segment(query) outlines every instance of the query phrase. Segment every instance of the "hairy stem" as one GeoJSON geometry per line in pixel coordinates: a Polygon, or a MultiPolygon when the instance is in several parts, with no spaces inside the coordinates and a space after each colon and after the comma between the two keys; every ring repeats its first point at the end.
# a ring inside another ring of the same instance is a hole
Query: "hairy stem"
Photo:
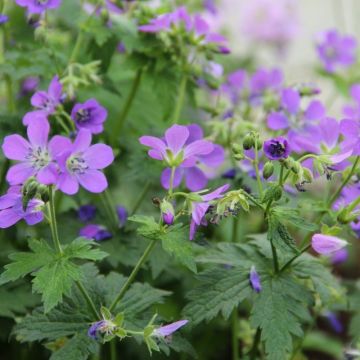
{"type": "Polygon", "coordinates": [[[259,164],[258,151],[257,147],[258,141],[259,140],[255,139],[255,160],[253,161],[255,169],[256,175],[257,184],[260,198],[262,198],[263,189],[260,175],[259,168],[259,164]]]}
{"type": "Polygon", "coordinates": [[[123,108],[113,128],[113,132],[112,141],[113,145],[116,145],[116,141],[119,137],[120,135],[128,114],[130,110],[135,97],[139,88],[143,72],[143,68],[140,68],[136,73],[133,83],[123,108]]]}
{"type": "Polygon", "coordinates": [[[174,179],[176,168],[177,167],[172,167],[171,170],[170,181],[169,185],[169,189],[168,193],[170,197],[172,196],[173,192],[173,187],[174,179]]]}
{"type": "Polygon", "coordinates": [[[141,267],[145,262],[156,244],[156,240],[151,240],[151,241],[145,250],[143,254],[132,271],[130,275],[125,283],[122,287],[119,293],[109,308],[110,312],[113,311],[119,302],[123,297],[130,286],[134,280],[141,267]]]}
{"type": "Polygon", "coordinates": [[[99,319],[101,318],[101,316],[97,310],[95,305],[89,295],[86,289],[81,282],[77,281],[75,282],[79,290],[82,294],[86,302],[94,317],[94,318],[99,319]]]}
{"type": "Polygon", "coordinates": [[[252,347],[249,353],[249,356],[250,360],[256,360],[257,358],[258,348],[261,338],[261,329],[258,327],[255,334],[252,347]]]}

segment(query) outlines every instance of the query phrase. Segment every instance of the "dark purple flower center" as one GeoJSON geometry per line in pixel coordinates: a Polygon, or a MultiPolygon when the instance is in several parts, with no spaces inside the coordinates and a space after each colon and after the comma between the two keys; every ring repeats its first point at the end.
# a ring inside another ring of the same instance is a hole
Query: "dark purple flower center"
{"type": "Polygon", "coordinates": [[[278,141],[276,141],[271,144],[270,143],[269,150],[270,154],[275,157],[280,157],[284,154],[286,150],[283,144],[282,144],[278,141]]]}
{"type": "Polygon", "coordinates": [[[91,120],[91,119],[93,108],[87,108],[85,109],[80,109],[76,114],[76,121],[79,123],[85,123],[91,120]]]}
{"type": "Polygon", "coordinates": [[[45,167],[49,164],[51,159],[50,158],[48,151],[46,148],[41,148],[40,146],[35,148],[30,148],[26,158],[31,164],[31,166],[37,170],[39,170],[45,167]]]}
{"type": "Polygon", "coordinates": [[[81,157],[81,154],[73,154],[67,161],[67,167],[70,172],[76,174],[84,174],[89,167],[85,160],[81,157]]]}
{"type": "Polygon", "coordinates": [[[49,1],[50,0],[36,0],[36,4],[40,6],[46,5],[49,1]]]}

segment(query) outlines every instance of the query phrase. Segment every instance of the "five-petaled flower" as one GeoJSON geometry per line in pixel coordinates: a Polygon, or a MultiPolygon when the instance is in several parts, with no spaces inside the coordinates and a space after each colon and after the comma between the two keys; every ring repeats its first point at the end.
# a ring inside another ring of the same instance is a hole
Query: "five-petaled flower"
{"type": "Polygon", "coordinates": [[[265,156],[269,159],[272,160],[279,160],[284,159],[288,157],[290,153],[290,148],[288,142],[285,138],[281,137],[277,137],[266,141],[264,143],[264,148],[263,146],[265,156]]]}
{"type": "Polygon", "coordinates": [[[103,169],[108,166],[113,162],[114,158],[113,152],[110,146],[103,144],[99,144],[91,145],[92,136],[89,130],[81,129],[78,133],[76,138],[73,143],[69,142],[65,149],[57,158],[60,170],[57,183],[58,188],[63,192],[70,195],[77,193],[79,189],[79,184],[90,192],[99,193],[105,190],[108,185],[106,177],[99,169],[103,169]]]}
{"type": "Polygon", "coordinates": [[[35,13],[33,14],[38,14],[42,13],[48,9],[53,9],[58,8],[61,4],[61,0],[15,0],[18,5],[27,8],[27,10],[30,14],[35,13]]]}

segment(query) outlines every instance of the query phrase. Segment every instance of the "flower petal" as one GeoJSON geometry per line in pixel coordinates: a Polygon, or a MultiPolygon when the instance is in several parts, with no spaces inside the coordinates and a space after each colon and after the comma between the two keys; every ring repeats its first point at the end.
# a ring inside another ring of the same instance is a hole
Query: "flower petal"
{"type": "Polygon", "coordinates": [[[77,177],[79,181],[80,185],[82,185],[87,191],[95,193],[99,193],[103,191],[107,188],[108,184],[107,180],[104,174],[101,172],[97,170],[89,169],[83,174],[78,175],[77,177]]]}
{"type": "MultiPolygon", "coordinates": [[[[163,170],[161,177],[161,183],[163,187],[164,188],[168,190],[170,186],[171,168],[167,168],[163,170]]],[[[175,171],[173,183],[173,188],[175,188],[179,186],[182,180],[183,174],[183,170],[179,168],[178,167],[175,171]]]]}
{"type": "Polygon", "coordinates": [[[285,129],[289,127],[289,123],[288,119],[286,115],[280,112],[273,112],[271,113],[270,113],[267,119],[267,123],[269,128],[273,130],[278,130],[285,129]]]}
{"type": "Polygon", "coordinates": [[[156,137],[150,136],[143,136],[139,138],[139,141],[142,145],[147,146],[161,153],[163,157],[166,155],[166,146],[164,142],[160,139],[156,137]]]}
{"type": "Polygon", "coordinates": [[[331,254],[343,248],[347,245],[346,241],[341,239],[334,236],[327,235],[321,234],[314,234],[312,238],[312,247],[317,253],[325,255],[331,254]]]}
{"type": "Polygon", "coordinates": [[[26,159],[26,157],[31,150],[31,146],[29,142],[21,136],[17,134],[13,134],[15,135],[10,135],[5,137],[4,140],[2,147],[5,157],[12,160],[17,160],[22,161],[26,159]]]}
{"type": "Polygon", "coordinates": [[[44,214],[40,211],[38,211],[24,216],[24,219],[29,226],[34,225],[44,220],[44,214]]]}
{"type": "Polygon", "coordinates": [[[112,148],[110,146],[103,144],[96,144],[89,147],[83,154],[83,158],[91,169],[102,169],[110,165],[114,160],[114,156],[112,148]]]}
{"type": "Polygon", "coordinates": [[[188,189],[194,192],[199,190],[204,189],[208,182],[208,180],[204,173],[198,168],[196,167],[190,167],[192,168],[187,168],[185,171],[185,182],[188,189]]]}
{"type": "Polygon", "coordinates": [[[165,133],[165,137],[168,147],[172,152],[173,154],[177,154],[183,147],[185,143],[189,136],[189,131],[186,126],[176,125],[176,124],[167,129],[165,133]]]}
{"type": "Polygon", "coordinates": [[[77,193],[79,189],[79,185],[77,179],[73,176],[67,173],[62,173],[58,178],[57,186],[60,190],[66,194],[71,195],[77,193]]]}
{"type": "Polygon", "coordinates": [[[214,147],[213,143],[210,142],[205,140],[198,140],[186,146],[184,150],[184,159],[186,159],[192,156],[197,155],[205,155],[210,153],[213,151],[214,147]]]}
{"type": "Polygon", "coordinates": [[[35,171],[33,167],[28,163],[24,162],[11,166],[7,173],[6,178],[10,185],[16,185],[25,183],[25,181],[35,173],[35,171]]]}
{"type": "Polygon", "coordinates": [[[54,163],[50,163],[49,165],[43,168],[38,172],[36,177],[39,183],[47,185],[54,184],[56,183],[57,179],[57,168],[55,164],[54,163]]]}
{"type": "Polygon", "coordinates": [[[20,215],[11,208],[9,209],[8,209],[0,211],[0,228],[7,228],[13,225],[23,218],[22,217],[21,215],[20,215]]]}
{"type": "Polygon", "coordinates": [[[48,137],[50,129],[50,127],[49,123],[47,119],[43,117],[39,117],[34,121],[30,122],[30,123],[27,129],[27,133],[29,141],[30,141],[31,145],[35,146],[39,146],[43,148],[45,148],[47,144],[48,137]]]}
{"type": "Polygon", "coordinates": [[[48,149],[50,154],[53,159],[65,151],[68,151],[72,144],[70,139],[60,135],[54,135],[56,136],[52,137],[48,144],[48,149]]]}
{"type": "Polygon", "coordinates": [[[90,144],[91,144],[92,136],[90,131],[86,129],[80,129],[75,140],[73,144],[73,150],[72,148],[73,153],[82,152],[89,148],[90,144]]]}

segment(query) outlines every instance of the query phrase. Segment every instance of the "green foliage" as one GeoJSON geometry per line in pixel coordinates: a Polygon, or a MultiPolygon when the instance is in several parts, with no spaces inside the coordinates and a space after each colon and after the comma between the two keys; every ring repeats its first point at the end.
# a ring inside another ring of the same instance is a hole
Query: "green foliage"
{"type": "Polygon", "coordinates": [[[262,291],[255,296],[250,320],[253,327],[261,329],[261,338],[264,342],[268,360],[273,360],[286,359],[288,354],[292,351],[293,336],[302,337],[303,333],[301,326],[302,323],[311,319],[307,307],[311,303],[312,298],[308,290],[289,274],[282,274],[272,277],[262,277],[262,291]]]}
{"type": "Polygon", "coordinates": [[[12,262],[5,266],[5,272],[1,274],[0,283],[1,284],[16,280],[30,273],[33,277],[33,290],[41,294],[44,305],[44,311],[48,312],[60,302],[62,301],[63,296],[69,293],[74,282],[80,280],[82,276],[81,268],[71,261],[73,259],[100,260],[107,254],[97,248],[93,248],[94,243],[82,238],[78,238],[65,247],[62,254],[58,254],[43,240],[38,241],[33,239],[29,241],[29,247],[33,252],[26,252],[14,253],[9,256],[12,262]]]}
{"type": "Polygon", "coordinates": [[[272,208],[272,213],[279,219],[281,219],[285,221],[300,229],[308,231],[313,231],[317,229],[317,226],[314,224],[301,217],[300,211],[298,209],[278,206],[272,208]]]}

